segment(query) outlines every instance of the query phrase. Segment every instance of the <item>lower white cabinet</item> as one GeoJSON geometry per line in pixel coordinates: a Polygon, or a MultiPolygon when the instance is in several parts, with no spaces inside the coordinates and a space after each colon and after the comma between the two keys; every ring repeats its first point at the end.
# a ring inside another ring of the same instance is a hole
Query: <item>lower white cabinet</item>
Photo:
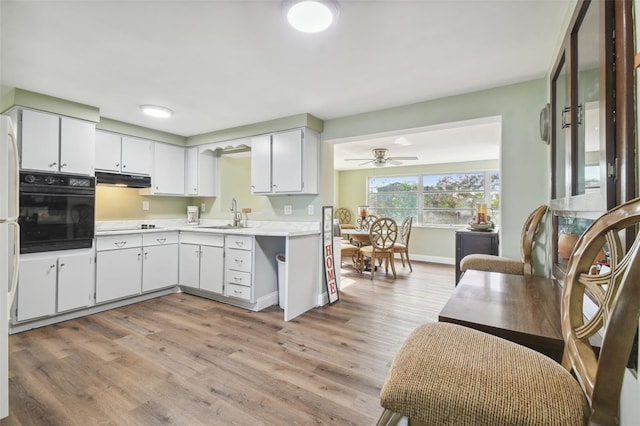
{"type": "Polygon", "coordinates": [[[89,306],[93,289],[95,268],[93,250],[69,250],[71,251],[29,254],[21,255],[15,320],[19,322],[52,315],[63,312],[89,306]]]}
{"type": "Polygon", "coordinates": [[[141,293],[142,262],[142,234],[124,235],[101,236],[96,239],[96,303],[98,303],[136,295],[141,293]]]}
{"type": "Polygon", "coordinates": [[[96,242],[97,254],[96,293],[96,304],[112,300],[133,296],[146,292],[177,285],[178,281],[178,232],[153,232],[142,234],[126,234],[98,237],[96,242]]]}
{"type": "Polygon", "coordinates": [[[223,278],[224,270],[224,237],[220,235],[207,235],[186,232],[181,234],[180,245],[180,266],[179,270],[180,277],[179,281],[181,285],[211,292],[213,293],[222,294],[224,282],[223,278]]]}
{"type": "Polygon", "coordinates": [[[178,261],[179,253],[177,232],[164,232],[162,233],[155,233],[143,234],[143,259],[142,282],[142,291],[146,292],[178,284],[178,261]]]}
{"type": "Polygon", "coordinates": [[[254,241],[252,236],[247,236],[227,235],[225,241],[225,268],[226,288],[225,295],[229,297],[233,297],[249,301],[253,301],[252,293],[253,259],[253,246],[254,241]]]}

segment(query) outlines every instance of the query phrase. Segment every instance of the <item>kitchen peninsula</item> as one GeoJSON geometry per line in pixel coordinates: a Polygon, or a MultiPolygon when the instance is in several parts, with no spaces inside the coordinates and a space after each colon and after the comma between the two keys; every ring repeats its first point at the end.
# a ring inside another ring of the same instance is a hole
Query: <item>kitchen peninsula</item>
{"type": "Polygon", "coordinates": [[[250,221],[248,227],[226,228],[228,221],[206,220],[198,225],[186,225],[183,220],[168,219],[148,221],[108,221],[96,223],[96,241],[92,256],[95,260],[95,286],[91,286],[87,304],[72,310],[60,311],[53,302],[48,308],[18,307],[18,318],[12,318],[11,334],[17,332],[181,291],[256,311],[278,304],[280,295],[282,299],[283,317],[285,322],[323,303],[323,289],[321,285],[319,264],[308,260],[320,257],[320,227],[318,222],[294,222],[250,221]],[[278,288],[278,254],[285,254],[286,261],[283,265],[282,288],[278,288]],[[33,318],[20,317],[20,311],[38,312],[33,318]]]}

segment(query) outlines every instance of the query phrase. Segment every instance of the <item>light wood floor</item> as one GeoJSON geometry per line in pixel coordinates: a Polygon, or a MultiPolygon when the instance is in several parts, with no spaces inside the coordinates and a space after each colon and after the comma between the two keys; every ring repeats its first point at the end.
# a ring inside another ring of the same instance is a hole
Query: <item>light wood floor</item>
{"type": "Polygon", "coordinates": [[[455,286],[453,266],[414,262],[414,272],[398,267],[398,279],[394,280],[381,273],[372,281],[346,268],[339,303],[313,310],[289,322],[282,321],[282,311],[276,307],[257,313],[184,294],[176,294],[10,336],[10,415],[0,425],[145,425],[162,424],[209,425],[374,424],[380,414],[379,393],[394,355],[406,336],[419,324],[434,321],[455,286]]]}

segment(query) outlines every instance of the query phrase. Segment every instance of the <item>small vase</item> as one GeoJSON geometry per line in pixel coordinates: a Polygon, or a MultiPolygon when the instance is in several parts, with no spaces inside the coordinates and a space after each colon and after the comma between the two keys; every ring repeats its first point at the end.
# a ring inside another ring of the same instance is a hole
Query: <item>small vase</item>
{"type": "Polygon", "coordinates": [[[576,234],[560,234],[558,241],[558,252],[561,258],[568,260],[580,236],[576,234]]]}

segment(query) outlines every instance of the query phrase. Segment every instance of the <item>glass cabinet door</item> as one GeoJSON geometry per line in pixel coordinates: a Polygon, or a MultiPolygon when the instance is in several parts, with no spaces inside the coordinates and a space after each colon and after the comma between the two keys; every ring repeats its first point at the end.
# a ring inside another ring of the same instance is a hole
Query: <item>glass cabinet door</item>
{"type": "Polygon", "coordinates": [[[568,158],[567,153],[571,134],[568,124],[569,100],[568,81],[568,76],[566,70],[564,54],[557,72],[552,81],[552,104],[551,113],[553,114],[552,125],[553,132],[552,139],[554,140],[553,151],[553,165],[554,173],[552,198],[556,199],[563,198],[567,195],[566,187],[567,183],[567,172],[571,169],[567,165],[568,158]]]}
{"type": "Polygon", "coordinates": [[[576,104],[574,133],[576,137],[575,154],[572,181],[574,182],[572,195],[579,195],[589,193],[600,193],[601,182],[605,182],[601,165],[605,163],[605,145],[600,130],[605,128],[605,123],[601,122],[600,107],[600,86],[601,64],[599,53],[599,21],[600,9],[596,3],[592,3],[587,9],[579,25],[575,41],[576,63],[576,79],[575,84],[576,104]]]}

